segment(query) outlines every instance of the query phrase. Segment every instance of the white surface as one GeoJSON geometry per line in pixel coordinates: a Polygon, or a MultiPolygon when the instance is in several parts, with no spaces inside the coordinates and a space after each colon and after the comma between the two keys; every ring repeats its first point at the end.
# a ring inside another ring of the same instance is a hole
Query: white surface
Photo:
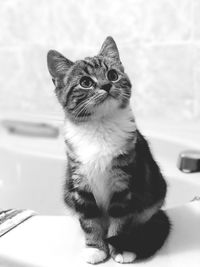
{"type": "Polygon", "coordinates": [[[65,169],[65,145],[63,139],[39,138],[32,138],[25,136],[21,136],[9,134],[0,127],[0,209],[31,209],[42,214],[55,215],[64,214],[65,210],[63,200],[63,188],[65,169]]]}
{"type": "MultiPolygon", "coordinates": [[[[67,213],[63,201],[63,187],[66,163],[65,148],[63,137],[56,139],[34,138],[11,135],[7,134],[0,126],[0,206],[1,209],[8,209],[12,208],[21,209],[31,209],[43,215],[59,215],[67,213]]],[[[190,174],[185,174],[179,171],[176,166],[179,153],[186,149],[200,149],[200,143],[193,138],[188,139],[184,139],[173,136],[168,132],[164,133],[160,135],[156,134],[156,130],[150,132],[145,129],[142,130],[149,140],[154,154],[166,178],[169,187],[166,204],[166,208],[187,203],[196,197],[200,197],[200,173],[190,174]]]]}
{"type": "MultiPolygon", "coordinates": [[[[85,263],[80,256],[83,246],[83,236],[76,219],[70,216],[66,217],[62,216],[36,216],[28,220],[0,238],[0,266],[7,267],[51,267],[82,266],[92,266],[85,263]]],[[[200,202],[196,201],[184,206],[168,210],[169,215],[173,225],[171,233],[165,245],[154,257],[147,261],[133,264],[133,266],[160,267],[186,267],[190,266],[195,267],[200,267],[200,202]]],[[[121,266],[110,259],[101,265],[106,267],[113,266],[121,266]]]]}

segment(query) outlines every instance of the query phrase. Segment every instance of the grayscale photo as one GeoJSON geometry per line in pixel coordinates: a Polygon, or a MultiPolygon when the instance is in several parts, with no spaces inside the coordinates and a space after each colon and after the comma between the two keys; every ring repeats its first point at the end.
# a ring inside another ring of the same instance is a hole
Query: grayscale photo
{"type": "Polygon", "coordinates": [[[77,267],[97,265],[108,267],[116,267],[122,264],[140,267],[200,267],[200,15],[200,0],[101,0],[0,0],[0,207],[0,267],[77,267]]]}

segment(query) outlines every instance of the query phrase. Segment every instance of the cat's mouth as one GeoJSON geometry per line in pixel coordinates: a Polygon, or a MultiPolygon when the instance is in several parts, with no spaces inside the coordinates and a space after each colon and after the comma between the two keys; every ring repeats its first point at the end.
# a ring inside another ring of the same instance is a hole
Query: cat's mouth
{"type": "Polygon", "coordinates": [[[103,96],[101,99],[99,104],[103,103],[104,102],[114,98],[110,93],[107,93],[104,95],[103,96]]]}
{"type": "Polygon", "coordinates": [[[117,100],[117,99],[119,96],[119,92],[115,90],[111,90],[111,91],[107,93],[104,101],[109,100],[113,99],[111,100],[117,100]]]}
{"type": "Polygon", "coordinates": [[[99,105],[103,103],[109,98],[108,95],[109,94],[105,94],[103,95],[97,99],[96,104],[97,105],[99,105]]]}
{"type": "Polygon", "coordinates": [[[119,95],[118,91],[117,93],[116,90],[112,90],[108,92],[106,92],[96,99],[95,107],[96,106],[98,106],[110,100],[112,100],[117,99],[117,98],[119,95]]]}

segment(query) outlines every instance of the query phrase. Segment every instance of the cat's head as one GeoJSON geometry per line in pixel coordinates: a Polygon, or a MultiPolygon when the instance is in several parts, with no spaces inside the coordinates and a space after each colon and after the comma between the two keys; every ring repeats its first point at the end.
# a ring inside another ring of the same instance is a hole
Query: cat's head
{"type": "Polygon", "coordinates": [[[76,122],[81,121],[87,121],[93,118],[105,116],[109,114],[114,113],[118,110],[127,107],[131,94],[131,84],[129,79],[125,72],[121,62],[116,44],[112,37],[107,37],[102,46],[98,55],[93,57],[88,57],[83,60],[80,60],[73,62],[66,58],[56,51],[52,50],[49,51],[47,56],[48,68],[55,86],[55,91],[59,101],[64,109],[67,116],[76,122]]]}

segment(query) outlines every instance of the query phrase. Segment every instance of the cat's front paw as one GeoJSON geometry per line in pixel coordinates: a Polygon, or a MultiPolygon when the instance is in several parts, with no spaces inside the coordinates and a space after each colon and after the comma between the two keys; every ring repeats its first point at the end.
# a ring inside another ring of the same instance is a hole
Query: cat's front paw
{"type": "Polygon", "coordinates": [[[126,263],[130,263],[134,262],[136,258],[136,254],[135,253],[126,251],[120,252],[110,245],[109,248],[110,248],[110,252],[111,256],[113,259],[115,261],[119,263],[123,263],[122,264],[126,263]]]}
{"type": "Polygon", "coordinates": [[[97,248],[88,247],[84,249],[83,253],[83,257],[86,262],[92,264],[96,264],[104,261],[108,256],[108,254],[104,251],[97,248]]]}
{"type": "Polygon", "coordinates": [[[121,263],[131,263],[135,261],[136,257],[135,253],[126,251],[124,251],[124,252],[116,254],[113,258],[116,262],[121,263]]]}

